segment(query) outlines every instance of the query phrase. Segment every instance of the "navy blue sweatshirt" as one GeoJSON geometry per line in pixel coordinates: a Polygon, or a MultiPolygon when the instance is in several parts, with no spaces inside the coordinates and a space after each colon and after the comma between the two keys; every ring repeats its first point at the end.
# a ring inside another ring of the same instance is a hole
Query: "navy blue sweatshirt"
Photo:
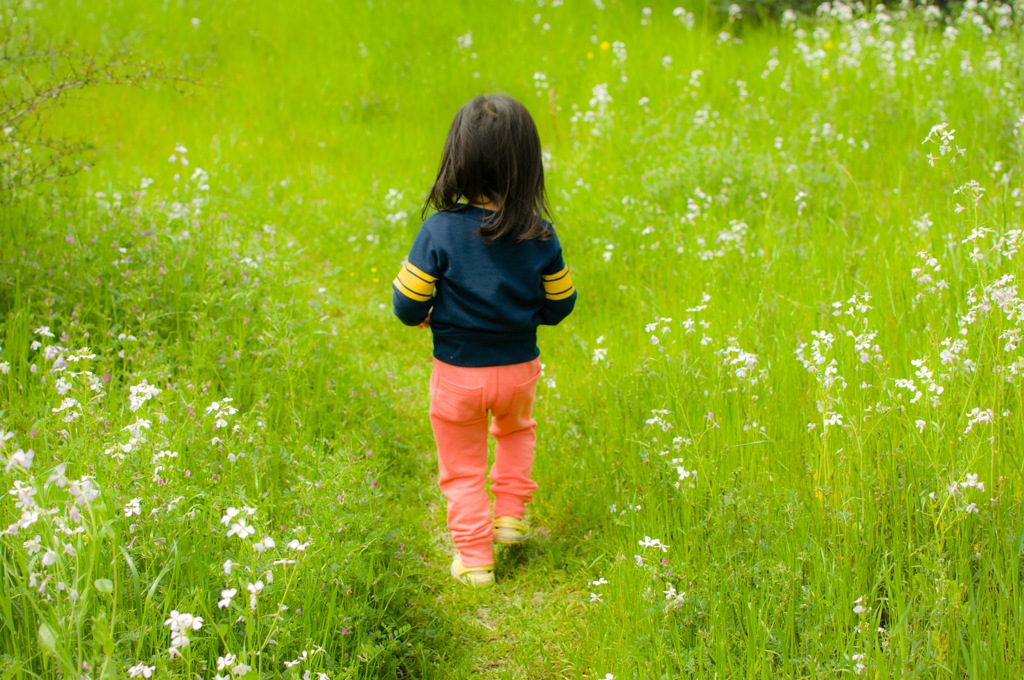
{"type": "Polygon", "coordinates": [[[465,367],[509,365],[529,361],[540,356],[535,340],[538,324],[556,325],[574,309],[576,293],[556,235],[547,240],[533,240],[517,243],[507,240],[488,241],[479,232],[480,223],[490,211],[472,206],[456,211],[435,213],[422,224],[407,259],[393,282],[393,311],[405,325],[417,325],[430,316],[435,358],[447,363],[465,367]]]}

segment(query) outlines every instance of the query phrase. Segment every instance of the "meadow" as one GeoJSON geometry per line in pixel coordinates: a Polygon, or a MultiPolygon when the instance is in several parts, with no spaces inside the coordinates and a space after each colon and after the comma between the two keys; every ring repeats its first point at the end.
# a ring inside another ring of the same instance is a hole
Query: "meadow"
{"type": "Polygon", "coordinates": [[[19,8],[18,19],[44,40],[87,52],[128,48],[139,58],[180,68],[193,83],[85,90],[47,118],[48,127],[96,145],[93,168],[60,184],[6,198],[0,213],[0,445],[5,491],[0,503],[0,678],[336,678],[1019,677],[1024,669],[1024,402],[1024,302],[1018,289],[1024,233],[1024,5],[972,1],[948,13],[927,5],[823,4],[813,15],[742,16],[749,9],[591,1],[229,3],[58,0],[19,8]],[[496,91],[525,102],[540,127],[553,215],[580,297],[572,317],[542,332],[536,498],[527,512],[536,534],[529,546],[499,549],[495,588],[471,591],[447,576],[451,553],[427,412],[430,332],[403,327],[391,314],[391,280],[413,239],[450,120],[463,101],[496,91]]]}

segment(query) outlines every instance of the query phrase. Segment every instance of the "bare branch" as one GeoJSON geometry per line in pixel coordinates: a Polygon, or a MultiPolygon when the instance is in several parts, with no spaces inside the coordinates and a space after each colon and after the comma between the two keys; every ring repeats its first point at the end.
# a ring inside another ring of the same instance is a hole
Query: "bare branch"
{"type": "Polygon", "coordinates": [[[159,65],[150,65],[123,51],[106,54],[85,53],[66,45],[50,45],[42,42],[27,29],[31,22],[17,22],[9,9],[0,24],[0,200],[23,188],[69,176],[88,166],[86,156],[93,148],[81,140],[48,137],[35,132],[42,130],[45,113],[53,107],[72,100],[75,93],[104,86],[129,87],[160,83],[195,86],[201,83],[159,65]]]}

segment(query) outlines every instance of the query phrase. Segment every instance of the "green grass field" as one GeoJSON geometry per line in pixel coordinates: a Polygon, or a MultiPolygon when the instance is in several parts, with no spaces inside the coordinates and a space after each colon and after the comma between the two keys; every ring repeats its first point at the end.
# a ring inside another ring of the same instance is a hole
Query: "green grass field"
{"type": "Polygon", "coordinates": [[[19,19],[45,40],[86,51],[122,49],[189,74],[195,84],[85,90],[48,118],[47,126],[96,145],[95,167],[53,188],[8,200],[0,211],[0,449],[5,467],[0,513],[0,678],[237,677],[343,678],[1019,677],[1024,669],[1024,350],[1024,303],[1017,288],[1024,234],[1024,5],[972,4],[951,17],[914,5],[869,11],[834,3],[813,17],[755,22],[695,7],[582,1],[215,3],[60,0],[25,10],[19,19]],[[533,542],[498,551],[497,586],[476,592],[455,583],[427,411],[430,333],[403,327],[390,312],[391,280],[412,241],[450,120],[464,100],[498,91],[524,101],[540,126],[555,222],[580,295],[574,315],[543,333],[533,542]]]}

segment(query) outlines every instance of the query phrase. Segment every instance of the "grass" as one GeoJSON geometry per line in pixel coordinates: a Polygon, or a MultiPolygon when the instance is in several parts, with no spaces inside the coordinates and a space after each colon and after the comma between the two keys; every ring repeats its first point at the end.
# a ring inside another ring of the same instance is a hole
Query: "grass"
{"type": "MultiPolygon", "coordinates": [[[[140,662],[162,675],[213,677],[229,652],[255,676],[583,678],[840,676],[1003,677],[1019,674],[1024,650],[1022,616],[1021,302],[1017,292],[1024,150],[1019,5],[1000,28],[1001,9],[971,10],[936,24],[922,8],[844,15],[843,8],[791,25],[732,22],[700,8],[690,29],[668,6],[586,5],[448,3],[443,10],[415,3],[158,5],[125,0],[30,11],[24,19],[50,40],[74,39],[82,49],[128,47],[141,56],[183,65],[201,84],[85,93],[49,119],[50,128],[83,136],[99,148],[96,167],[54,192],[18,199],[2,210],[0,426],[14,434],[2,453],[35,450],[31,468],[14,461],[4,474],[27,506],[53,510],[1,537],[0,665],[6,677],[122,677],[140,662]],[[575,313],[560,327],[543,331],[533,543],[500,550],[496,588],[475,593],[447,577],[450,553],[425,407],[431,340],[391,317],[389,281],[412,240],[448,125],[459,103],[490,90],[507,92],[528,104],[541,129],[556,223],[581,296],[575,313]],[[204,618],[179,659],[170,657],[172,610],[204,618]],[[145,382],[161,390],[131,411],[131,388],[145,382]],[[227,532],[242,517],[257,531],[241,539],[227,532]],[[942,133],[956,129],[942,156],[942,133]]],[[[13,494],[0,507],[3,527],[24,518],[13,494]]]]}

